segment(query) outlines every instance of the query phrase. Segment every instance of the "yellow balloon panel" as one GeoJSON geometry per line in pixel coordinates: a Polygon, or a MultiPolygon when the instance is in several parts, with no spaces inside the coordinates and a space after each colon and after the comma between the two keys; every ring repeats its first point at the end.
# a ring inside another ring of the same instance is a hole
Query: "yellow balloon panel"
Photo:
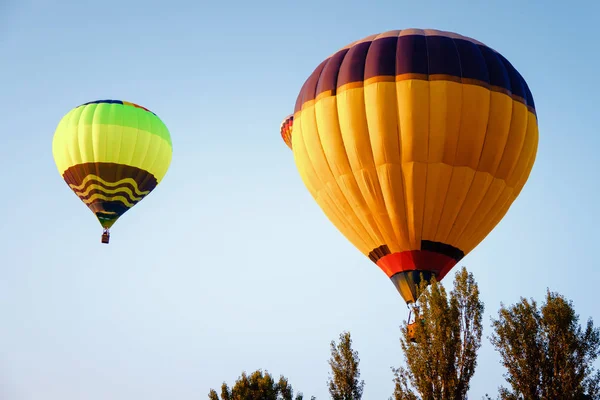
{"type": "Polygon", "coordinates": [[[399,82],[377,82],[365,87],[343,90],[335,96],[321,98],[296,114],[293,141],[298,169],[306,180],[305,170],[311,170],[311,177],[306,185],[316,198],[322,189],[338,204],[338,214],[347,216],[345,227],[337,226],[348,237],[357,235],[348,233],[349,226],[357,226],[362,240],[361,251],[366,255],[384,242],[392,252],[420,249],[420,240],[443,242],[468,252],[485,236],[514,188],[527,179],[538,136],[535,118],[524,105],[506,96],[481,87],[461,88],[456,82],[428,81],[403,81],[399,82]],[[506,189],[498,200],[498,189],[506,189]],[[328,190],[324,184],[333,184],[328,190]]]}

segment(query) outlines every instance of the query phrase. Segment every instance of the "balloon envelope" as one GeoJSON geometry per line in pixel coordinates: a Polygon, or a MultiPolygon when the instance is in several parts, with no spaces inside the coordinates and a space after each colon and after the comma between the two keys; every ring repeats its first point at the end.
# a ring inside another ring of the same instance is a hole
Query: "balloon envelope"
{"type": "Polygon", "coordinates": [[[172,145],[169,131],[161,120],[151,111],[130,102],[115,100],[101,100],[84,104],[73,109],[62,118],[55,132],[53,140],[53,154],[58,171],[72,190],[91,210],[105,229],[109,228],[128,210],[150,193],[164,177],[170,164],[172,155],[172,145]]]}
{"type": "Polygon", "coordinates": [[[283,120],[281,124],[280,129],[281,136],[283,140],[290,149],[292,149],[291,138],[292,131],[293,125],[293,114],[292,114],[290,115],[289,115],[283,120]]]}
{"type": "Polygon", "coordinates": [[[378,265],[393,282],[407,304],[416,301],[416,289],[422,273],[427,282],[434,275],[439,281],[467,254],[483,240],[505,215],[527,180],[535,160],[538,144],[538,127],[534,101],[527,83],[509,61],[496,51],[473,39],[453,33],[433,30],[407,29],[372,35],[343,48],[323,61],[306,80],[298,95],[294,113],[294,128],[291,140],[295,162],[305,185],[331,222],[365,255],[378,265]]]}

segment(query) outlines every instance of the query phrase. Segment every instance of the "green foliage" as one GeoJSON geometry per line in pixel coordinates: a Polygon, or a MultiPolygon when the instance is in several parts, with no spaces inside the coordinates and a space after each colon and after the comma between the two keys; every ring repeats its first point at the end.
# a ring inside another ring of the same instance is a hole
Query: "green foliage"
{"type": "Polygon", "coordinates": [[[547,290],[546,303],[539,309],[534,299],[529,300],[523,298],[516,304],[507,308],[502,304],[497,321],[492,319],[493,334],[490,339],[501,356],[502,363],[507,370],[505,377],[511,389],[500,387],[500,399],[539,399],[543,400],[558,399],[600,399],[600,372],[594,373],[593,362],[600,354],[600,329],[594,328],[592,319],[588,320],[585,330],[579,323],[579,317],[575,312],[572,303],[560,295],[547,290]]]}
{"type": "Polygon", "coordinates": [[[407,331],[408,325],[405,321],[402,327],[401,346],[405,355],[406,367],[392,368],[394,372],[395,389],[393,399],[398,400],[437,399],[442,400],[466,399],[469,385],[477,364],[477,353],[481,345],[481,338],[483,330],[482,319],[484,304],[479,298],[479,288],[472,275],[463,267],[456,275],[453,291],[448,295],[444,287],[433,278],[429,287],[423,279],[419,290],[421,294],[415,308],[417,313],[415,335],[416,344],[411,342],[407,331]]]}
{"type": "Polygon", "coordinates": [[[360,377],[359,360],[358,352],[352,349],[352,340],[349,332],[343,332],[339,337],[340,343],[336,346],[335,341],[331,341],[330,345],[331,355],[329,362],[331,369],[331,374],[328,381],[329,392],[333,400],[359,400],[363,397],[364,381],[359,381],[360,377]]]}
{"type": "MultiPolygon", "coordinates": [[[[295,398],[293,396],[293,389],[285,376],[280,376],[279,380],[275,381],[271,374],[257,370],[248,376],[244,371],[231,389],[224,382],[221,387],[221,400],[303,400],[303,394],[299,392],[295,398]]],[[[219,400],[217,393],[214,389],[211,389],[208,396],[210,400],[219,400]]],[[[316,400],[312,396],[310,400],[316,400]]]]}

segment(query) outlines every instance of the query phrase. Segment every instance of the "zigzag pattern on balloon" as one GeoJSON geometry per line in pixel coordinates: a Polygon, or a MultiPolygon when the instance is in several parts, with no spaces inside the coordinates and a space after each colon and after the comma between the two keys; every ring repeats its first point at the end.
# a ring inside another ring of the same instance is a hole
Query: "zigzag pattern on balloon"
{"type": "Polygon", "coordinates": [[[64,174],[65,181],[75,193],[94,213],[104,227],[110,227],[122,215],[140,201],[156,187],[157,181],[155,177],[148,172],[138,168],[121,164],[111,163],[84,163],[70,167],[64,174]]]}
{"type": "Polygon", "coordinates": [[[151,192],[149,190],[143,191],[139,190],[137,182],[131,178],[124,178],[114,182],[109,182],[94,174],[91,174],[86,176],[81,185],[68,184],[85,204],[89,204],[98,199],[110,201],[117,200],[123,202],[127,207],[131,207],[142,199],[146,195],[151,192]],[[113,194],[122,193],[121,195],[115,196],[106,196],[113,194]]]}

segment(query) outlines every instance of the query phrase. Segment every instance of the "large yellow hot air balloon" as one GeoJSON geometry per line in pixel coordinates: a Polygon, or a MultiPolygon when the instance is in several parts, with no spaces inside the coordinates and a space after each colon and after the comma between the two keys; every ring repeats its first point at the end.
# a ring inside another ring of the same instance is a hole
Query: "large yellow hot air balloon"
{"type": "Polygon", "coordinates": [[[501,54],[477,41],[454,33],[431,30],[407,29],[372,35],[343,48],[322,62],[305,82],[297,98],[293,120],[292,145],[295,162],[303,182],[331,222],[365,255],[378,265],[393,282],[408,305],[415,302],[421,273],[428,282],[433,275],[439,281],[467,254],[483,240],[505,215],[527,180],[535,160],[538,143],[538,126],[533,97],[523,77],[501,54]]]}
{"type": "Polygon", "coordinates": [[[109,228],[128,210],[150,193],[164,177],[170,164],[172,156],[172,145],[169,131],[164,124],[155,114],[143,107],[126,101],[110,100],[101,100],[84,104],[72,110],[62,118],[56,130],[53,140],[53,155],[59,172],[68,185],[96,216],[103,228],[102,243],[109,243],[109,228]]]}

